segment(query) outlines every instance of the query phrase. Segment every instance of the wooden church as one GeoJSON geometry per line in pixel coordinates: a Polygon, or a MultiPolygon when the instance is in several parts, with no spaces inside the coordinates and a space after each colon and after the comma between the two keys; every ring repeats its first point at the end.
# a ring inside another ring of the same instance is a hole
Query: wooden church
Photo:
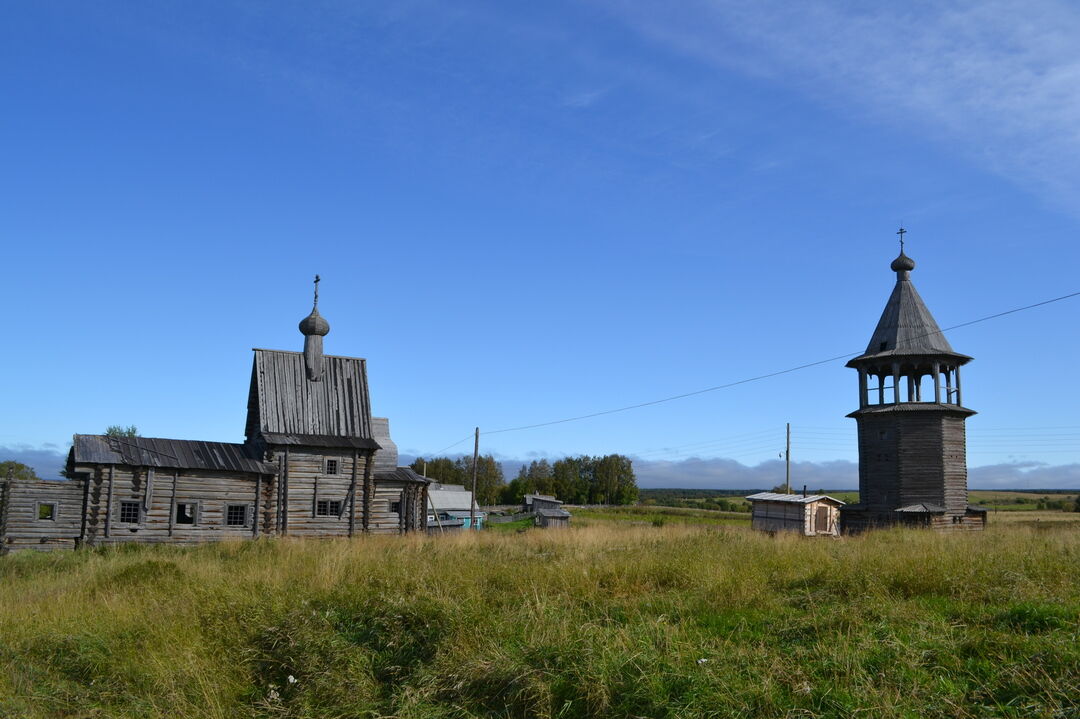
{"type": "Polygon", "coordinates": [[[858,424],[859,474],[859,503],[840,507],[841,531],[847,533],[896,525],[930,527],[941,530],[977,530],[985,527],[986,510],[968,505],[965,420],[976,413],[962,405],[961,368],[973,358],[954,351],[909,279],[916,263],[903,252],[903,232],[901,228],[901,254],[890,264],[897,281],[865,352],[846,364],[858,371],[859,409],[849,414],[858,424]]]}
{"type": "Polygon", "coordinates": [[[344,537],[364,533],[401,533],[425,530],[428,481],[407,468],[397,466],[397,448],[390,438],[388,419],[372,417],[365,359],[323,354],[323,339],[329,332],[329,324],[318,312],[318,277],[312,312],[299,323],[304,340],[303,352],[254,349],[244,444],[149,438],[76,435],[67,462],[68,481],[6,480],[0,489],[0,551],[27,548],[43,549],[129,542],[193,543],[223,539],[268,536],[344,537]]]}

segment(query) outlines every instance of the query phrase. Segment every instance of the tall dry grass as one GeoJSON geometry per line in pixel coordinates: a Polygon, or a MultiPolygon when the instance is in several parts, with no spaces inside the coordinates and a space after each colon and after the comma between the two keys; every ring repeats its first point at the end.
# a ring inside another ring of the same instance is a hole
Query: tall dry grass
{"type": "Polygon", "coordinates": [[[37,717],[589,717],[594,716],[699,717],[853,716],[895,717],[1078,716],[1080,700],[1080,532],[1066,527],[997,526],[985,533],[953,536],[894,530],[832,541],[764,535],[740,528],[610,526],[556,532],[486,533],[440,538],[370,537],[349,541],[263,541],[188,548],[142,547],[0,558],[0,716],[37,717]]]}

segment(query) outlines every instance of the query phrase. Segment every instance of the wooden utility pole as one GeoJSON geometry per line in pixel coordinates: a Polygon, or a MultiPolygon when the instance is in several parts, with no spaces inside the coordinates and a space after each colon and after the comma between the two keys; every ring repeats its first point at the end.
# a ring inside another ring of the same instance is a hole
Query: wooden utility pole
{"type": "Polygon", "coordinates": [[[791,445],[791,428],[790,423],[786,423],[786,438],[785,461],[786,477],[785,486],[787,495],[791,493],[790,481],[791,477],[790,453],[791,445]]]}
{"type": "Polygon", "coordinates": [[[480,431],[478,427],[475,430],[475,436],[473,460],[472,471],[472,482],[470,506],[470,529],[476,529],[476,502],[475,498],[477,482],[478,468],[478,456],[480,431]]]}

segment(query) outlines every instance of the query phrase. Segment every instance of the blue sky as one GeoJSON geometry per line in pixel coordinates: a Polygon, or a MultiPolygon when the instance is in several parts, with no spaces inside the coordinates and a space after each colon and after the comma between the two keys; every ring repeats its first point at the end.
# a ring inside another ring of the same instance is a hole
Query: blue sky
{"type": "MultiPolygon", "coordinates": [[[[301,349],[296,323],[310,310],[311,276],[322,274],[320,307],[332,326],[326,352],[368,357],[374,412],[390,417],[394,438],[406,454],[431,454],[470,434],[552,421],[694,391],[864,349],[892,285],[897,225],[905,223],[916,285],[943,328],[1077,291],[1080,169],[1080,10],[1064,1],[916,3],[876,8],[859,3],[689,2],[663,5],[625,2],[138,3],[24,3],[8,9],[0,33],[0,81],[4,90],[0,223],[6,270],[0,293],[11,319],[0,362],[4,456],[47,458],[78,434],[135,423],[144,435],[242,442],[252,347],[301,349]]],[[[792,422],[796,476],[824,486],[854,485],[856,377],[841,361],[642,409],[524,431],[485,434],[481,447],[508,461],[616,451],[635,456],[643,484],[772,486],[785,422],[792,422]]],[[[956,350],[976,357],[964,376],[973,485],[1080,486],[1079,390],[1068,370],[1079,351],[1075,298],[947,333],[956,350]]]]}

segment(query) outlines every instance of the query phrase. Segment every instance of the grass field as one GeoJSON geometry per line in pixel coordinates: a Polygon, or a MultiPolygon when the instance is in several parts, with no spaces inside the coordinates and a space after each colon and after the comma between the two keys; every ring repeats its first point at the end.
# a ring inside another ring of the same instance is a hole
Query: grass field
{"type": "Polygon", "coordinates": [[[121,550],[16,555],[0,558],[0,716],[7,717],[883,717],[1080,717],[1080,527],[1067,523],[999,523],[984,533],[951,536],[915,531],[890,531],[828,541],[766,535],[738,527],[668,523],[635,525],[597,517],[569,530],[323,541],[275,540],[188,548],[132,547],[121,550]]]}
{"type": "MultiPolygon", "coordinates": [[[[1078,493],[1069,491],[1029,491],[971,490],[969,494],[969,502],[997,511],[1041,511],[1040,503],[1056,503],[1071,509],[1077,499],[1078,493]]],[[[716,509],[707,505],[711,500],[720,499],[747,511],[749,503],[741,497],[728,495],[726,490],[707,490],[647,489],[642,491],[643,503],[651,507],[666,505],[684,508],[716,509]]],[[[826,491],[825,493],[848,504],[858,503],[858,491],[826,491]]]]}

